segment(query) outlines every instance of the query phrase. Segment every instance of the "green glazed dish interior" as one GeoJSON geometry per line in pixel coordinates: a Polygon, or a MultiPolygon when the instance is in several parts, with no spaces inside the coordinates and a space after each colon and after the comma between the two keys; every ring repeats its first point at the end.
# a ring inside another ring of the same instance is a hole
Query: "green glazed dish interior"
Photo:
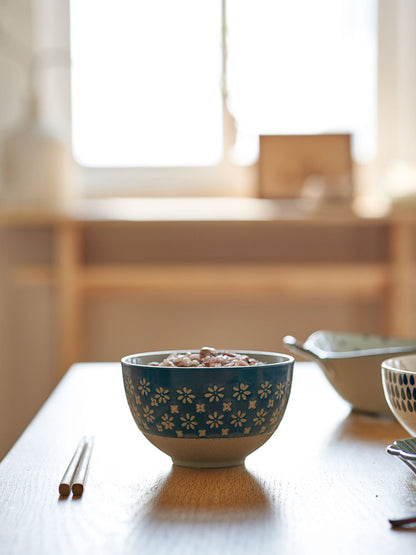
{"type": "Polygon", "coordinates": [[[386,353],[392,353],[412,350],[416,351],[416,341],[408,339],[388,337],[372,334],[344,333],[319,330],[308,337],[304,344],[305,348],[320,358],[354,357],[386,353]]]}

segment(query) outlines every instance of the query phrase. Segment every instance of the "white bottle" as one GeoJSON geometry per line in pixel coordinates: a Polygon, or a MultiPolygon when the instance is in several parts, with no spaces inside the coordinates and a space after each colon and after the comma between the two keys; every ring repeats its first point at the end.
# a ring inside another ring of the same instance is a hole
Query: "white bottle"
{"type": "Polygon", "coordinates": [[[70,150],[65,140],[52,128],[47,126],[40,117],[39,103],[36,96],[32,94],[29,100],[29,107],[26,120],[4,140],[2,151],[1,201],[4,205],[20,208],[64,209],[69,199],[71,191],[72,157],[70,150]]]}

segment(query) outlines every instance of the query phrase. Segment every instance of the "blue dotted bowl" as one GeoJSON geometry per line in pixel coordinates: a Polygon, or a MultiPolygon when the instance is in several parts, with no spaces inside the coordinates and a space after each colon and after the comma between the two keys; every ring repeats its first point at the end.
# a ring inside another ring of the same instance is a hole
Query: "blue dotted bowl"
{"type": "Polygon", "coordinates": [[[258,366],[213,368],[201,367],[184,368],[176,367],[148,366],[150,362],[160,362],[172,352],[182,353],[199,351],[164,351],[136,354],[123,357],[121,361],[124,385],[129,408],[138,427],[148,440],[171,457],[175,464],[196,467],[221,467],[242,464],[246,456],[265,443],[277,428],[285,412],[291,388],[294,360],[293,356],[275,353],[252,351],[234,351],[252,357],[264,363],[258,366]]]}
{"type": "Polygon", "coordinates": [[[388,404],[394,416],[399,422],[412,436],[416,436],[416,355],[408,355],[385,360],[382,364],[382,380],[384,393],[388,404]]]}

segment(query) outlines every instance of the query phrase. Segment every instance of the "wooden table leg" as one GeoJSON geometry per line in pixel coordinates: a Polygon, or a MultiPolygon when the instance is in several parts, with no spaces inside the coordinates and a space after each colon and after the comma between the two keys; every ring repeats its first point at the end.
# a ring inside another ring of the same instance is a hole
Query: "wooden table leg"
{"type": "Polygon", "coordinates": [[[79,279],[80,244],[80,231],[77,225],[73,223],[64,223],[59,225],[56,230],[55,251],[56,292],[57,306],[57,329],[59,356],[59,379],[67,371],[70,365],[81,360],[82,349],[81,344],[82,333],[81,324],[81,291],[79,279]]]}
{"type": "Polygon", "coordinates": [[[415,335],[412,315],[413,311],[412,281],[413,263],[412,249],[413,243],[412,237],[414,226],[413,222],[399,219],[392,220],[390,231],[390,253],[391,275],[390,293],[388,301],[389,305],[388,314],[388,330],[391,335],[403,337],[411,337],[415,335]]]}

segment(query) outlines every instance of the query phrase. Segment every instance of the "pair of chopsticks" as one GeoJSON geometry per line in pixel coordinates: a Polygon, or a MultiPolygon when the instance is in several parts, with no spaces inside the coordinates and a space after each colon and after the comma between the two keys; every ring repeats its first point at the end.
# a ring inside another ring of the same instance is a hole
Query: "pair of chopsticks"
{"type": "Polygon", "coordinates": [[[66,497],[70,494],[71,489],[74,496],[81,496],[83,492],[86,481],[91,454],[93,446],[93,437],[83,437],[80,441],[74,454],[63,476],[59,485],[59,494],[66,497]]]}

